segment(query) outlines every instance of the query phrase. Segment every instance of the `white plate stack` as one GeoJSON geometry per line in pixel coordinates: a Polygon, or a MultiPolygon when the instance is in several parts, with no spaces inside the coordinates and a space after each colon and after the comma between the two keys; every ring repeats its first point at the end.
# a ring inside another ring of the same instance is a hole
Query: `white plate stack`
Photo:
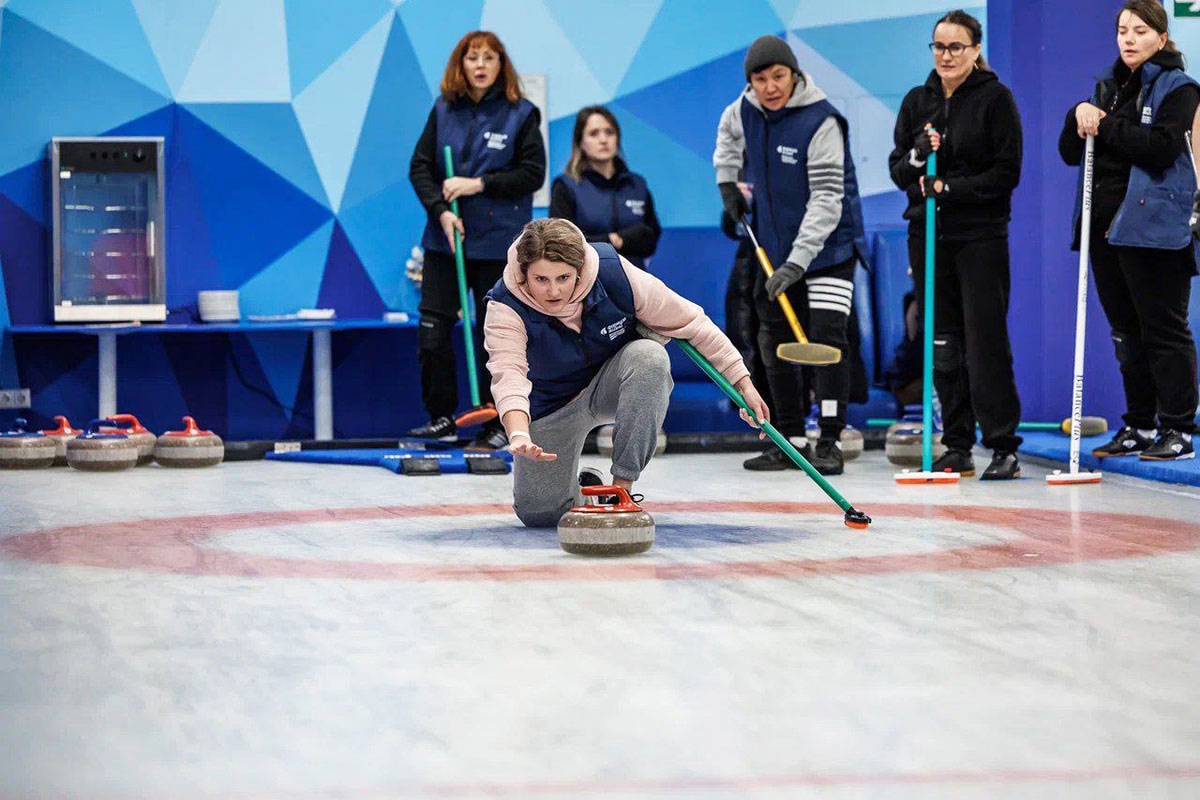
{"type": "Polygon", "coordinates": [[[222,322],[235,322],[240,320],[239,301],[239,292],[235,290],[215,290],[213,291],[199,291],[198,296],[198,302],[199,314],[202,321],[215,323],[222,322]]]}

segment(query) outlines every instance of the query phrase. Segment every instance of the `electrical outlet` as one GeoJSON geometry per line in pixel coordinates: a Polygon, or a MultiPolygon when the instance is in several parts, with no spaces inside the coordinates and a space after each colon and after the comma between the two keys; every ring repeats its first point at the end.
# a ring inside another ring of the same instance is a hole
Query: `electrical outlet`
{"type": "Polygon", "coordinates": [[[0,409],[27,409],[31,407],[31,393],[29,389],[25,388],[19,389],[0,389],[0,409]]]}

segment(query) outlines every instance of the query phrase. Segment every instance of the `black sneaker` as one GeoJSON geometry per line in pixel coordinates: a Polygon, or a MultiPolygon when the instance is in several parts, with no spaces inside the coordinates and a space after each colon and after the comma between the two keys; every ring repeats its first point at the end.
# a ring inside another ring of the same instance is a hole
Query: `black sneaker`
{"type": "Polygon", "coordinates": [[[931,466],[931,472],[935,473],[948,472],[956,473],[963,477],[972,477],[975,473],[975,468],[971,454],[967,451],[955,449],[947,449],[945,453],[934,461],[931,466]]]}
{"type": "Polygon", "coordinates": [[[841,475],[844,471],[844,461],[841,443],[837,440],[821,438],[818,442],[815,449],[815,455],[809,459],[811,464],[823,476],[841,475]]]}
{"type": "Polygon", "coordinates": [[[503,450],[508,447],[508,440],[505,432],[502,428],[484,427],[464,449],[469,452],[491,452],[503,450]]]}
{"type": "Polygon", "coordinates": [[[1157,461],[1181,460],[1194,458],[1195,454],[1192,442],[1192,434],[1180,432],[1173,429],[1163,429],[1152,445],[1139,454],[1139,459],[1157,461]]]}
{"type": "Polygon", "coordinates": [[[993,455],[992,460],[981,476],[979,480],[1006,480],[1018,478],[1021,476],[1018,458],[1014,452],[996,451],[993,455]]]}
{"type": "Polygon", "coordinates": [[[425,424],[409,430],[406,435],[413,438],[421,438],[449,442],[457,441],[457,428],[453,419],[444,416],[436,418],[425,424]]]}
{"type": "MultiPolygon", "coordinates": [[[[789,469],[801,469],[779,448],[772,444],[759,455],[743,462],[743,468],[752,471],[781,471],[789,469]]],[[[798,450],[810,463],[812,459],[811,448],[807,444],[798,450]]]]}
{"type": "Polygon", "coordinates": [[[1116,433],[1110,442],[1092,450],[1092,455],[1097,458],[1116,457],[1138,454],[1150,448],[1155,442],[1157,431],[1153,430],[1144,431],[1127,426],[1125,426],[1116,433]]]}

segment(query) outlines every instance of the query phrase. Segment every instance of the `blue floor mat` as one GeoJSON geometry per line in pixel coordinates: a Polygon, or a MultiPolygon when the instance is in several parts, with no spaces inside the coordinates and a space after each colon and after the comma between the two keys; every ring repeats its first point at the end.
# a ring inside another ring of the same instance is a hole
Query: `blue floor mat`
{"type": "MultiPolygon", "coordinates": [[[[1090,455],[1092,449],[1108,442],[1112,437],[1112,432],[1099,436],[1082,438],[1081,443],[1080,468],[1128,475],[1168,483],[1200,486],[1200,462],[1195,459],[1162,462],[1142,461],[1135,457],[1122,457],[1098,459],[1090,455]]],[[[1070,438],[1066,434],[1050,432],[1021,432],[1025,442],[1020,449],[1023,453],[1064,462],[1069,461],[1070,438]]]]}
{"type": "Polygon", "coordinates": [[[416,458],[430,458],[437,459],[442,474],[460,474],[469,472],[470,459],[492,458],[501,460],[505,467],[505,472],[511,471],[512,455],[506,451],[490,453],[467,453],[461,449],[439,447],[435,449],[341,449],[313,450],[285,453],[266,453],[266,459],[295,462],[380,466],[401,475],[404,460],[416,458]]]}

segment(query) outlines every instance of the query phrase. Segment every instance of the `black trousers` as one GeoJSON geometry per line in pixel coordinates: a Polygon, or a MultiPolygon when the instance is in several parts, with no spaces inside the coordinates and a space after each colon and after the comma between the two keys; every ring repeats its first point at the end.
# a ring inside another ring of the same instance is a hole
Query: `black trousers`
{"type": "MultiPolygon", "coordinates": [[[[981,428],[983,446],[1000,452],[1015,452],[1022,440],[1016,433],[1021,410],[1015,383],[1007,323],[1010,289],[1008,237],[995,237],[974,241],[938,241],[935,254],[934,339],[934,384],[942,405],[943,441],[948,448],[969,451],[976,442],[976,422],[981,428]]],[[[924,311],[925,238],[909,237],[909,257],[921,315],[924,311]]]]}
{"type": "Polygon", "coordinates": [[[771,397],[772,424],[786,436],[803,436],[810,403],[810,391],[818,406],[821,437],[837,439],[846,423],[846,407],[849,400],[851,377],[848,334],[856,259],[852,259],[814,273],[807,273],[804,279],[791,286],[786,293],[809,340],[839,348],[844,356],[838,364],[819,367],[798,367],[775,357],[778,344],[797,341],[779,304],[768,298],[761,268],[756,283],[755,297],[759,320],[758,342],[771,397]]]}
{"type": "MultiPolygon", "coordinates": [[[[455,260],[452,255],[427,250],[425,254],[419,311],[418,349],[423,403],[431,419],[454,416],[459,407],[456,356],[452,337],[460,309],[455,260]]],[[[505,261],[467,259],[465,266],[467,283],[473,297],[476,311],[474,338],[481,403],[491,402],[491,377],[486,367],[487,356],[483,346],[483,317],[485,310],[485,295],[503,275],[505,261]]]]}
{"type": "Polygon", "coordinates": [[[1188,319],[1191,283],[1195,266],[1191,247],[1176,251],[1110,245],[1105,238],[1112,214],[1106,214],[1093,220],[1090,255],[1097,293],[1112,331],[1112,336],[1123,381],[1127,410],[1123,417],[1125,424],[1138,429],[1169,428],[1193,433],[1197,408],[1197,353],[1188,319]]]}
{"type": "Polygon", "coordinates": [[[759,320],[755,297],[756,276],[761,270],[748,240],[741,240],[735,256],[726,289],[725,304],[726,323],[725,332],[740,354],[750,373],[752,381],[763,397],[769,408],[774,408],[767,381],[758,341],[759,320]]]}

